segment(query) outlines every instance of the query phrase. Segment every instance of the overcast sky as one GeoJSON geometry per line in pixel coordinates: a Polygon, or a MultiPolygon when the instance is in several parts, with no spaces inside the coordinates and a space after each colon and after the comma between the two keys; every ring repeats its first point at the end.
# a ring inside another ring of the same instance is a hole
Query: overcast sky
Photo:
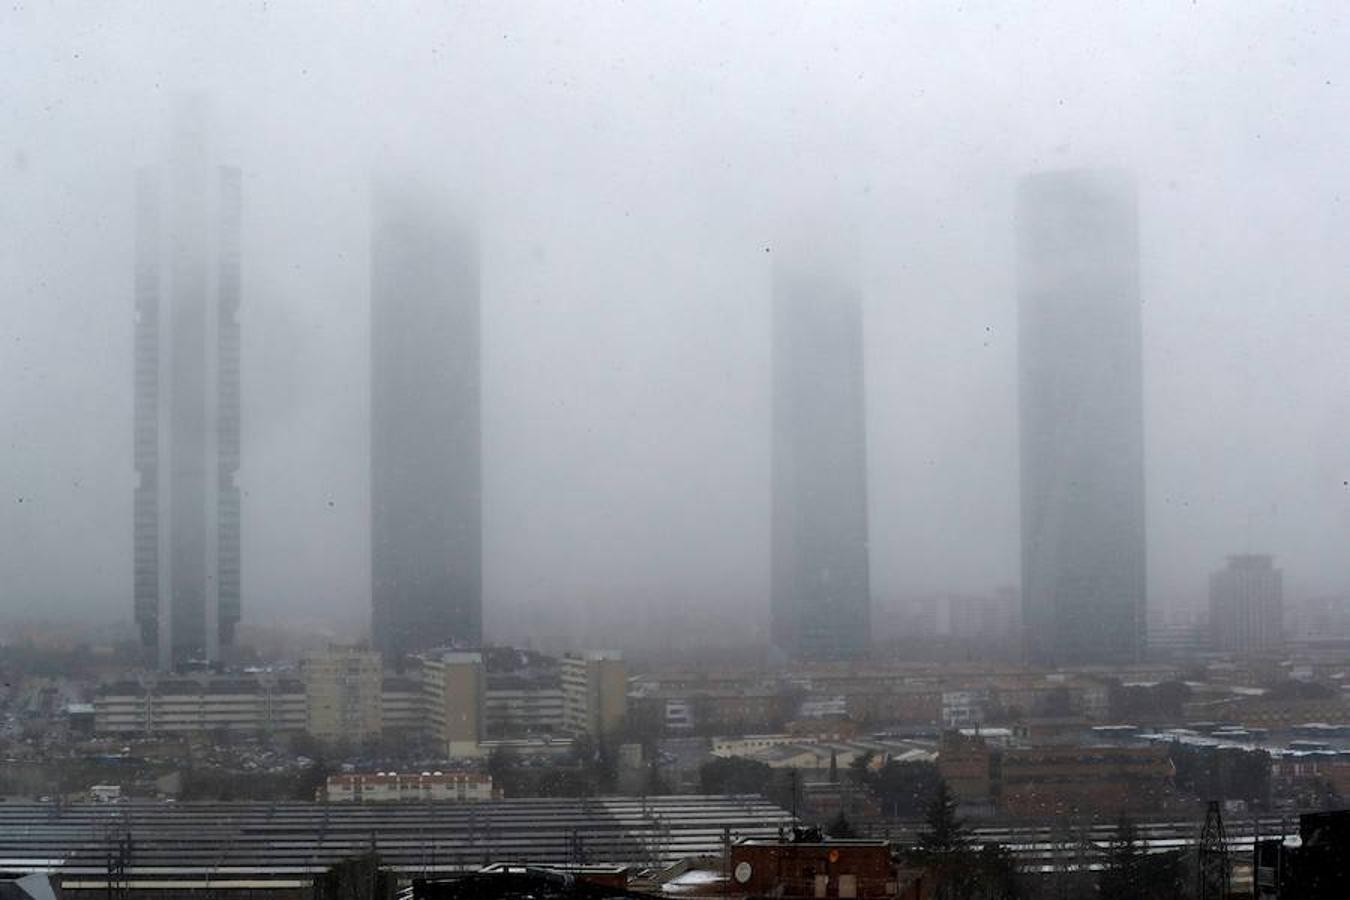
{"type": "Polygon", "coordinates": [[[0,612],[14,618],[86,612],[97,620],[131,617],[132,171],[162,155],[171,100],[182,91],[208,90],[216,102],[220,156],[244,168],[244,620],[261,623],[296,617],[366,620],[368,602],[368,191],[372,173],[415,167],[477,196],[483,237],[485,618],[491,635],[519,638],[555,618],[587,621],[714,611],[763,636],[768,590],[768,293],[774,236],[815,226],[847,235],[865,298],[873,584],[878,606],[927,591],[986,591],[1018,581],[1016,366],[1012,202],[1018,176],[1045,167],[1120,165],[1135,170],[1140,191],[1151,605],[1178,609],[1203,597],[1207,575],[1231,551],[1276,553],[1292,595],[1350,589],[1350,29],[1343,4],[1115,3],[570,3],[537,4],[131,3],[6,5],[0,26],[0,612]]]}

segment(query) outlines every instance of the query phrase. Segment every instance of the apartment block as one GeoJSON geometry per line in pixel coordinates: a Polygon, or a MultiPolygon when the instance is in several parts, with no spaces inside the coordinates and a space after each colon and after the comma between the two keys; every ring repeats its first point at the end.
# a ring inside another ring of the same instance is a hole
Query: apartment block
{"type": "Polygon", "coordinates": [[[263,674],[247,676],[152,677],[136,681],[115,682],[103,686],[94,700],[94,729],[96,733],[137,735],[202,733],[220,730],[236,733],[281,732],[302,732],[307,726],[305,685],[295,679],[263,674]]]}
{"type": "Polygon", "coordinates": [[[301,668],[306,698],[307,731],[315,737],[329,741],[341,739],[359,741],[378,736],[382,733],[382,666],[380,653],[367,648],[352,646],[332,646],[325,650],[305,656],[301,668]]]}
{"type": "Polygon", "coordinates": [[[563,722],[565,730],[575,734],[585,733],[596,736],[612,733],[621,726],[627,712],[627,669],[620,653],[609,651],[592,651],[580,654],[570,654],[563,657],[561,671],[563,702],[563,722]]]}
{"type": "Polygon", "coordinates": [[[427,700],[426,716],[427,726],[438,741],[445,746],[447,755],[452,758],[480,755],[480,742],[484,739],[485,677],[482,654],[475,651],[440,651],[422,656],[421,665],[424,692],[427,700]]]}

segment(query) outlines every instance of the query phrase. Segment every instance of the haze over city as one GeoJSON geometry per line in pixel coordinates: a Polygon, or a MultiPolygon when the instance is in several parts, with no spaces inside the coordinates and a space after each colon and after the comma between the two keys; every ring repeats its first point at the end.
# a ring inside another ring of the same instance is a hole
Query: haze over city
{"type": "Polygon", "coordinates": [[[885,4],[573,5],[425,5],[392,16],[355,5],[110,5],[12,8],[0,13],[7,91],[0,134],[0,411],[0,616],[131,620],[133,173],[164,156],[172,107],[183,94],[209,97],[218,155],[242,170],[243,622],[368,623],[370,603],[370,190],[377,175],[410,172],[478,216],[482,309],[483,617],[489,639],[541,640],[551,628],[599,629],[614,619],[668,629],[715,621],[728,642],[766,642],[769,586],[770,292],[775,261],[805,246],[840,259],[862,299],[872,604],[879,611],[917,593],[990,591],[1019,583],[1016,184],[1036,170],[1114,167],[1133,172],[1139,204],[1150,611],[1198,609],[1210,574],[1232,552],[1273,553],[1292,597],[1350,589],[1350,393],[1345,390],[1350,291],[1347,144],[1350,26],[1334,12],[1159,2],[1129,9],[985,3],[949,9],[885,4]]]}

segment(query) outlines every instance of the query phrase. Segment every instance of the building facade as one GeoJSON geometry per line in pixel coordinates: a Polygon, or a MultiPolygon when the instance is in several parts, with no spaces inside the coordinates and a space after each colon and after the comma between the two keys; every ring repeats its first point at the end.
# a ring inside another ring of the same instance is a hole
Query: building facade
{"type": "Polygon", "coordinates": [[[239,350],[241,176],[239,170],[213,162],[206,106],[200,102],[187,102],[177,112],[169,162],[140,172],[136,184],[136,220],[133,455],[137,478],[133,503],[133,611],[147,658],[165,670],[190,663],[219,661],[229,649],[240,614],[240,405],[239,350]]]}
{"type": "Polygon", "coordinates": [[[478,256],[475,237],[414,186],[378,184],[374,196],[371,289],[371,392],[372,590],[374,643],[391,662],[411,652],[440,647],[477,648],[481,642],[480,310],[478,256]]]}
{"type": "Polygon", "coordinates": [[[426,702],[426,718],[427,728],[439,744],[443,745],[449,758],[473,757],[480,754],[480,745],[485,737],[485,675],[481,653],[466,651],[442,651],[427,654],[420,659],[426,702]]]}
{"type": "Polygon", "coordinates": [[[826,273],[779,267],[774,272],[772,341],[771,546],[771,634],[775,647],[794,659],[842,659],[860,656],[867,649],[870,624],[864,368],[860,295],[826,273]]]}
{"type": "Polygon", "coordinates": [[[150,677],[140,681],[113,682],[103,686],[94,699],[94,732],[101,734],[141,735],[202,734],[220,731],[251,735],[259,733],[295,733],[304,731],[307,725],[306,696],[303,684],[295,679],[266,675],[232,676],[150,677]]]}
{"type": "Polygon", "coordinates": [[[1142,659],[1145,634],[1146,585],[1141,330],[1136,202],[1131,179],[1115,172],[1068,171],[1038,174],[1023,180],[1018,197],[1022,592],[1024,632],[1028,657],[1038,664],[1128,663],[1142,659]]]}
{"type": "Polygon", "coordinates": [[[565,655],[562,660],[561,671],[564,729],[573,734],[588,734],[595,737],[612,734],[621,727],[627,712],[627,669],[620,653],[607,651],[591,651],[586,653],[565,655]]]}
{"type": "Polygon", "coordinates": [[[381,736],[383,729],[383,698],[382,664],[380,654],[367,648],[350,646],[331,646],[325,650],[309,654],[302,660],[301,674],[306,696],[307,732],[315,737],[327,741],[343,740],[357,742],[381,736]]]}
{"type": "Polygon", "coordinates": [[[1273,557],[1262,554],[1229,555],[1225,568],[1211,574],[1209,589],[1209,617],[1212,647],[1216,650],[1241,654],[1279,650],[1283,645],[1283,584],[1282,571],[1273,565],[1273,557]]]}
{"type": "Polygon", "coordinates": [[[408,773],[389,772],[340,774],[328,776],[323,798],[329,802],[383,803],[392,802],[483,802],[495,799],[491,774],[462,771],[408,773]]]}

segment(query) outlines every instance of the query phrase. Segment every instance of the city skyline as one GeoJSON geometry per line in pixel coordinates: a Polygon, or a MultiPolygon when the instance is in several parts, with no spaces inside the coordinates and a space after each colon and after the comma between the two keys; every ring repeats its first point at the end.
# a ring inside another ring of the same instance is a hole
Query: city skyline
{"type": "Polygon", "coordinates": [[[871,577],[877,602],[940,591],[977,592],[1019,580],[1013,186],[1020,173],[1064,166],[1128,165],[1140,179],[1150,597],[1159,611],[1204,609],[1213,560],[1248,545],[1280,558],[1291,598],[1345,592],[1347,414],[1338,362],[1348,334],[1338,248],[1345,243],[1341,127],[1327,128],[1347,80],[1336,28],[1311,33],[1296,13],[1161,12],[1152,31],[1120,11],[1091,14],[1062,7],[1017,17],[897,14],[895,24],[850,13],[794,31],[784,54],[761,41],[762,11],[679,25],[688,41],[664,43],[670,23],[631,11],[637,39],[661,54],[628,54],[559,13],[537,12],[549,29],[526,27],[523,13],[496,9],[437,44],[437,28],[359,12],[309,23],[317,43],[296,48],[274,16],[225,9],[156,15],[121,7],[44,17],[12,10],[15,66],[35,89],[15,97],[15,133],[0,174],[9,204],[0,219],[11,302],[1,314],[0,405],[7,411],[0,525],[12,617],[128,617],[133,506],[131,420],[133,206],[128,172],[155,157],[165,97],[182,88],[210,90],[222,114],[221,155],[245,172],[242,381],[248,461],[240,472],[244,586],[250,622],[369,618],[368,189],[370,173],[411,168],[472,192],[482,211],[485,278],[484,483],[495,510],[484,518],[484,589],[489,633],[510,636],[555,608],[577,622],[674,604],[704,618],[747,605],[738,641],[768,640],[767,261],[782,251],[774,239],[815,208],[855,222],[856,276],[867,297],[870,427],[871,577]],[[1027,50],[1066,18],[1074,21],[1081,77],[1066,78],[1062,54],[1027,50]],[[883,46],[947,46],[955,33],[968,39],[947,56],[898,62],[883,46]],[[1152,80],[1172,60],[1186,60],[1186,78],[1152,80]],[[76,46],[85,18],[109,41],[76,46]],[[370,53],[329,55],[320,46],[348,42],[370,53]],[[706,72],[707,92],[672,75],[706,72]],[[735,48],[723,70],[708,48],[735,48]],[[485,71],[501,90],[473,88],[485,71]],[[1119,34],[1151,36],[1121,48],[1119,34]],[[544,134],[554,151],[528,150],[544,134]]]}

